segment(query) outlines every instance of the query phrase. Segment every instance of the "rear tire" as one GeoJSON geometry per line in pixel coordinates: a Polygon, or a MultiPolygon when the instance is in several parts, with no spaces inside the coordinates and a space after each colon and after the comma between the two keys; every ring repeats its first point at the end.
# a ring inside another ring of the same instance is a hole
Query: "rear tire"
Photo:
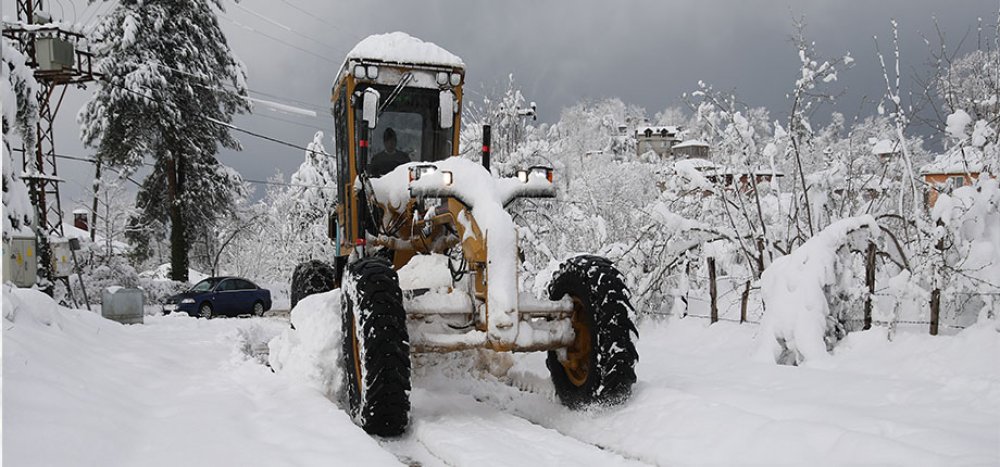
{"type": "Polygon", "coordinates": [[[254,303],[252,312],[251,313],[253,316],[262,317],[264,316],[265,310],[263,303],[259,301],[258,301],[254,303]]]}
{"type": "Polygon", "coordinates": [[[335,269],[327,263],[316,260],[312,260],[298,264],[294,271],[292,277],[290,302],[292,309],[301,300],[309,295],[326,292],[335,289],[339,284],[340,278],[335,269]]]}
{"type": "Polygon", "coordinates": [[[350,266],[343,296],[343,370],[350,414],[357,424],[370,434],[389,437],[398,436],[404,432],[408,424],[410,405],[408,394],[411,388],[410,377],[409,341],[398,276],[385,258],[372,257],[359,260],[350,266]]]}
{"type": "Polygon", "coordinates": [[[562,264],[549,286],[550,299],[558,300],[567,295],[574,301],[573,324],[578,338],[569,349],[548,352],[547,363],[558,397],[564,405],[575,409],[594,404],[619,404],[627,399],[636,380],[634,365],[638,358],[631,334],[639,335],[628,313],[632,308],[623,275],[606,258],[585,255],[573,258],[562,264]]]}

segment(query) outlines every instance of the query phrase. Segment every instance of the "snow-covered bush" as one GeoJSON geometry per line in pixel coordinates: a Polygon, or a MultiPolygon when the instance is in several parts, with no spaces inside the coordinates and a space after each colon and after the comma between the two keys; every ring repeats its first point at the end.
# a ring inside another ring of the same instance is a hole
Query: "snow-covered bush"
{"type": "Polygon", "coordinates": [[[974,185],[961,187],[948,194],[940,194],[931,212],[931,218],[936,224],[936,260],[932,266],[943,279],[936,286],[943,286],[942,309],[958,314],[967,310],[980,313],[981,318],[997,316],[1000,305],[993,297],[1000,293],[1000,190],[997,179],[982,176],[974,185]]]}
{"type": "Polygon", "coordinates": [[[845,287],[844,277],[851,264],[851,250],[862,251],[880,230],[872,216],[861,216],[835,222],[788,255],[777,259],[765,271],[761,278],[761,291],[766,309],[761,326],[759,356],[764,359],[772,359],[779,363],[796,365],[807,360],[821,360],[846,334],[847,309],[837,304],[845,287]]]}

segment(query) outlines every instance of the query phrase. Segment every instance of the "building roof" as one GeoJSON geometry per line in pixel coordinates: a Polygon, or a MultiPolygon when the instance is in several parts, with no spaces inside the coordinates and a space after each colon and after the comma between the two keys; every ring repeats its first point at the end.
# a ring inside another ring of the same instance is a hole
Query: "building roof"
{"type": "Polygon", "coordinates": [[[877,140],[873,146],[872,150],[872,154],[877,155],[892,154],[899,151],[898,145],[895,141],[888,139],[877,140]]]}
{"type": "Polygon", "coordinates": [[[691,147],[706,147],[704,148],[710,147],[708,143],[702,140],[694,139],[690,139],[692,140],[687,140],[683,142],[673,146],[673,149],[681,149],[691,147]]]}
{"type": "Polygon", "coordinates": [[[636,129],[636,134],[644,134],[648,131],[655,135],[662,135],[665,131],[666,135],[672,136],[678,134],[680,131],[680,127],[674,126],[641,126],[636,129]]]}
{"type": "Polygon", "coordinates": [[[967,173],[976,174],[982,172],[984,165],[982,153],[979,149],[972,147],[956,147],[946,153],[936,156],[935,160],[931,163],[923,166],[920,171],[922,175],[932,175],[963,174],[967,173]]]}

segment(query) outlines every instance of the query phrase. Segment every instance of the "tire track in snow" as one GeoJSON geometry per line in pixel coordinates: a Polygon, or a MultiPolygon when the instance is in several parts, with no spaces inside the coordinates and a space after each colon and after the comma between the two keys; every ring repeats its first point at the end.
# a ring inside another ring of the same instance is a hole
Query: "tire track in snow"
{"type": "Polygon", "coordinates": [[[548,465],[572,463],[582,465],[606,466],[625,465],[647,465],[637,460],[563,434],[519,415],[511,413],[479,400],[476,396],[435,384],[431,387],[415,387],[411,395],[413,411],[410,428],[404,438],[396,442],[383,442],[383,446],[411,465],[477,465],[548,465]],[[425,464],[420,458],[431,461],[425,464]]]}
{"type": "MultiPolygon", "coordinates": [[[[510,381],[499,380],[495,381],[482,380],[479,384],[469,385],[473,392],[483,391],[476,395],[470,394],[477,402],[521,419],[538,427],[558,433],[562,436],[594,447],[640,465],[655,465],[641,456],[630,453],[613,446],[584,439],[559,428],[557,424],[548,422],[552,418],[572,411],[562,406],[556,398],[553,390],[547,390],[529,382],[526,386],[523,380],[515,378],[510,381]]],[[[593,423],[592,419],[583,415],[576,417],[580,423],[593,423]]]]}

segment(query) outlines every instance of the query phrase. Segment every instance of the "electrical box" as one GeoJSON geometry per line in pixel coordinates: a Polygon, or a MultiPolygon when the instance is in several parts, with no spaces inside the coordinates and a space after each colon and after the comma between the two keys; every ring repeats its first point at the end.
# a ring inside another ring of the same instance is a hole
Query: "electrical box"
{"type": "Polygon", "coordinates": [[[61,71],[73,68],[75,60],[75,50],[72,43],[63,39],[55,37],[41,37],[36,40],[36,59],[39,71],[61,71]]]}
{"type": "Polygon", "coordinates": [[[143,324],[144,320],[144,301],[142,289],[134,288],[125,288],[114,286],[102,290],[102,306],[101,313],[103,317],[109,319],[125,324],[143,324]]]}
{"type": "Polygon", "coordinates": [[[53,276],[57,278],[67,277],[73,274],[73,263],[69,240],[65,239],[59,240],[52,240],[50,244],[52,257],[51,256],[53,276]]]}
{"type": "Polygon", "coordinates": [[[12,237],[3,247],[4,261],[2,278],[4,283],[9,281],[19,287],[30,287],[35,284],[37,272],[37,254],[35,242],[35,238],[30,236],[12,237]]]}

